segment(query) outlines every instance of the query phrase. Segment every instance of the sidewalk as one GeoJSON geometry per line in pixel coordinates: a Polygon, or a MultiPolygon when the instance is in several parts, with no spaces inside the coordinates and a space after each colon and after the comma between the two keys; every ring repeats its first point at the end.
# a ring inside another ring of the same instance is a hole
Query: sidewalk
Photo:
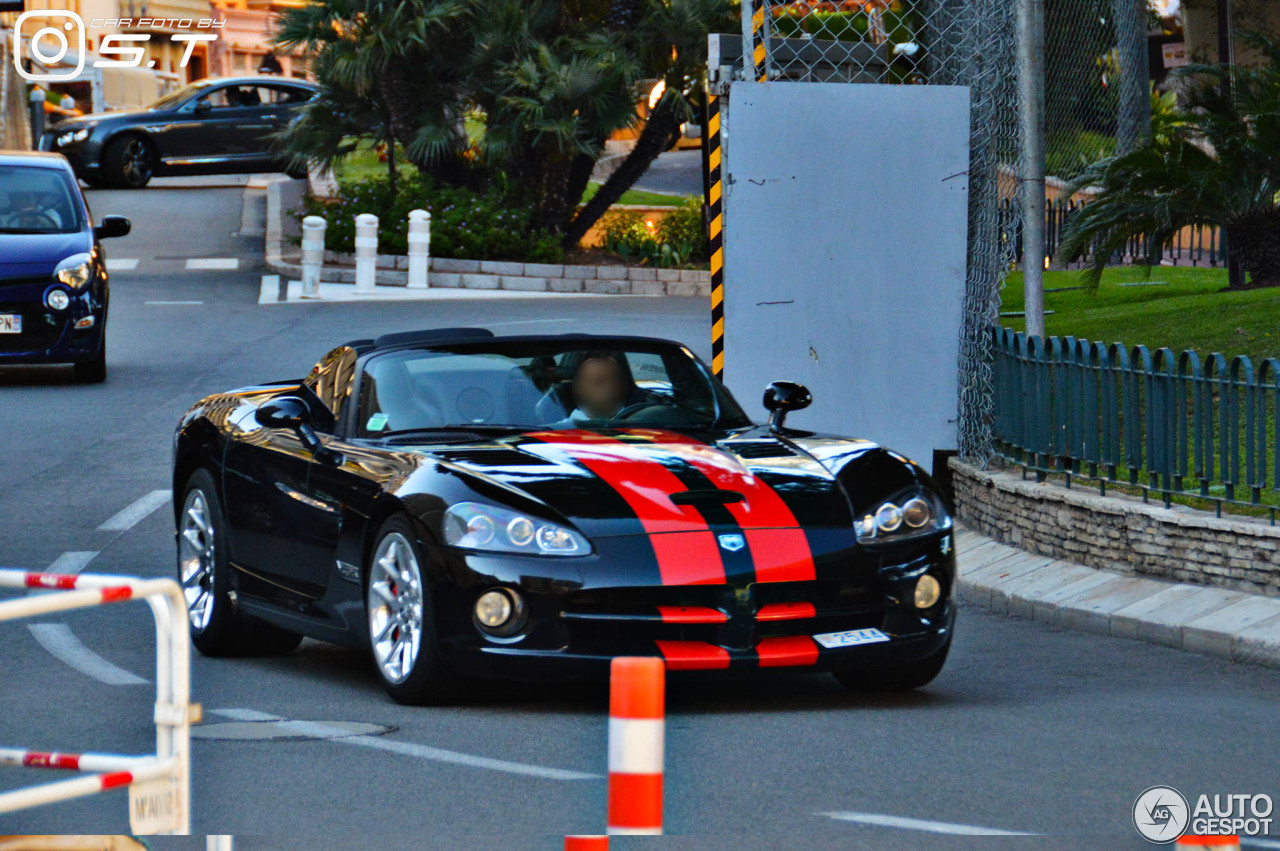
{"type": "Polygon", "coordinates": [[[1211,587],[1170,582],[1092,568],[1031,553],[1000,543],[957,523],[958,592],[961,599],[996,612],[1031,618],[1061,627],[1143,641],[1240,662],[1280,668],[1280,599],[1211,587]]]}

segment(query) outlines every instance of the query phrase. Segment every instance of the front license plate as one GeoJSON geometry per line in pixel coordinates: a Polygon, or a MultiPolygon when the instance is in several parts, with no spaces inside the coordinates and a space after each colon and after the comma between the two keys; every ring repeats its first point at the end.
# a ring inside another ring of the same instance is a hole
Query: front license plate
{"type": "Polygon", "coordinates": [[[826,648],[840,648],[889,641],[889,636],[874,628],[866,628],[867,629],[852,630],[814,635],[813,639],[826,648]]]}
{"type": "Polygon", "coordinates": [[[19,314],[0,314],[0,333],[9,334],[18,334],[22,333],[22,316],[19,314]]]}

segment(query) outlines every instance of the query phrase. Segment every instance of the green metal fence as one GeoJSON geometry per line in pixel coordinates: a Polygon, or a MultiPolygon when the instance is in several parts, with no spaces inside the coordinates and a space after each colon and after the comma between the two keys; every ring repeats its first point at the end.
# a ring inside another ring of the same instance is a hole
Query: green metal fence
{"type": "Polygon", "coordinates": [[[1105,493],[1108,482],[1131,486],[1170,505],[1176,495],[1214,500],[1219,514],[1224,503],[1268,508],[1274,525],[1280,501],[1280,452],[1276,427],[1280,420],[1280,359],[1268,358],[1257,367],[1246,357],[1212,353],[1203,359],[1195,352],[1100,343],[1066,337],[1039,338],[999,327],[993,329],[996,453],[1042,481],[1050,474],[1091,480],[1105,493]]]}

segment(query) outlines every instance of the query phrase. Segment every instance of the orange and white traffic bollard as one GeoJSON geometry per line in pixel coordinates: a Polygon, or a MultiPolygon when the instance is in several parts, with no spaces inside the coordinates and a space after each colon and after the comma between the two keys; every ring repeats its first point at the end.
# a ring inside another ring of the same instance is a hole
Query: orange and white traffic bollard
{"type": "Polygon", "coordinates": [[[612,660],[608,753],[609,780],[607,834],[661,835],[662,831],[662,804],[664,737],[665,663],[658,657],[619,657],[612,660]]]}
{"type": "Polygon", "coordinates": [[[1184,835],[1176,841],[1175,848],[1186,848],[1190,849],[1213,848],[1217,851],[1240,851],[1239,837],[1235,835],[1205,836],[1184,835]]]}
{"type": "Polygon", "coordinates": [[[608,837],[599,835],[573,835],[565,837],[564,851],[608,851],[608,837]]]}

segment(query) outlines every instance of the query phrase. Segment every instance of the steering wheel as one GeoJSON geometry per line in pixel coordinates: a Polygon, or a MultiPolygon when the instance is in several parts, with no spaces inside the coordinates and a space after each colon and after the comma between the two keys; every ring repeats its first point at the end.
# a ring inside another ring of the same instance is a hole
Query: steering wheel
{"type": "Polygon", "coordinates": [[[57,229],[60,225],[52,218],[41,211],[26,210],[28,211],[17,211],[5,217],[6,227],[57,229]]]}

